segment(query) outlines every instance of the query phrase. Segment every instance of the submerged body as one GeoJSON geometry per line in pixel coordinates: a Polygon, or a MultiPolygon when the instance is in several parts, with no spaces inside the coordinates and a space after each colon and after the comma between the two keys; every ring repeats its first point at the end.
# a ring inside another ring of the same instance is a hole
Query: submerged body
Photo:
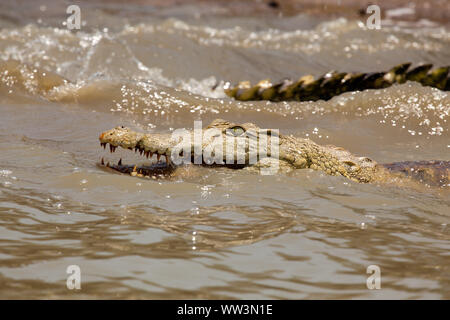
{"type": "Polygon", "coordinates": [[[401,180],[409,181],[415,179],[430,185],[441,186],[448,185],[450,174],[450,161],[432,161],[402,162],[382,165],[367,157],[359,157],[342,148],[330,145],[322,146],[308,139],[282,135],[275,130],[262,130],[251,122],[239,125],[220,119],[216,119],[208,126],[198,132],[185,130],[184,137],[168,134],[149,134],[139,133],[124,127],[117,127],[102,133],[99,138],[100,142],[103,147],[109,144],[110,151],[114,152],[117,147],[138,151],[148,158],[156,155],[158,163],[163,157],[166,162],[147,166],[123,165],[121,159],[117,165],[107,165],[108,167],[120,172],[138,176],[172,175],[181,165],[189,162],[205,166],[223,166],[251,171],[259,171],[270,168],[275,167],[277,173],[288,173],[294,170],[308,168],[322,171],[329,175],[343,176],[359,183],[396,181],[401,180]],[[242,146],[243,158],[239,159],[239,146],[242,146]],[[199,141],[195,139],[198,134],[203,138],[199,141]],[[204,154],[212,155],[213,161],[204,154]],[[258,150],[251,150],[255,145],[258,150]],[[252,139],[257,144],[252,144],[252,139]],[[184,162],[179,159],[184,158],[184,162]]]}

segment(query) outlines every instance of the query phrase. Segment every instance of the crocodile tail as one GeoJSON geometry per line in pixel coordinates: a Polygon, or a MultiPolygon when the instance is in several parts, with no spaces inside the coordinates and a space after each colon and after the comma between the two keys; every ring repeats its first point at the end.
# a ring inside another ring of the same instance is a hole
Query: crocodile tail
{"type": "Polygon", "coordinates": [[[429,73],[422,81],[420,81],[423,85],[428,86],[432,86],[440,89],[443,90],[446,88],[446,83],[449,81],[447,77],[449,72],[450,68],[449,66],[446,67],[438,68],[431,71],[429,73]]]}
{"type": "Polygon", "coordinates": [[[432,64],[426,64],[420,65],[410,70],[411,63],[402,63],[385,72],[361,73],[340,73],[331,71],[315,79],[312,75],[308,75],[301,77],[298,81],[284,80],[279,83],[273,84],[268,80],[264,80],[253,86],[247,81],[241,82],[236,86],[225,90],[227,95],[241,101],[258,100],[283,101],[303,101],[328,100],[342,93],[350,91],[361,91],[367,89],[379,89],[388,87],[396,83],[403,83],[407,81],[413,81],[418,82],[425,86],[430,86],[438,88],[442,90],[450,91],[450,80],[449,76],[450,66],[432,69],[432,64]]]}
{"type": "Polygon", "coordinates": [[[449,186],[450,180],[450,161],[429,160],[431,161],[410,161],[389,163],[380,165],[392,172],[400,173],[417,181],[430,185],[430,186],[441,187],[449,186]]]}

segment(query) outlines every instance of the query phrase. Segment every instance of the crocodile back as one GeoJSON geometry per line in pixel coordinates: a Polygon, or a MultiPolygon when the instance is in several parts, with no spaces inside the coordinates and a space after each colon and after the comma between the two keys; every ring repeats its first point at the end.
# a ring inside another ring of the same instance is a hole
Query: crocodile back
{"type": "Polygon", "coordinates": [[[450,161],[431,160],[429,161],[409,161],[389,163],[380,165],[392,172],[396,172],[401,173],[413,179],[431,186],[435,186],[442,187],[449,186],[450,180],[450,161]]]}

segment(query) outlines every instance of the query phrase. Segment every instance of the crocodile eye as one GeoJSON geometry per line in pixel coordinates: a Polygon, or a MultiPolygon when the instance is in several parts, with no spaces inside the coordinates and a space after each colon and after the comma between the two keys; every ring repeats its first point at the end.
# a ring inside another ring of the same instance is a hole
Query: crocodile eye
{"type": "Polygon", "coordinates": [[[245,129],[240,126],[235,126],[229,129],[231,133],[235,136],[239,136],[243,134],[244,132],[245,134],[245,129]]]}

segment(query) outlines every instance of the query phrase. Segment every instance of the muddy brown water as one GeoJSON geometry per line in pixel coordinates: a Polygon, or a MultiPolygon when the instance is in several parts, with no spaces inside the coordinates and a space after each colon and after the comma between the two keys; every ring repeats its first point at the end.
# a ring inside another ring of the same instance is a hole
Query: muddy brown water
{"type": "Polygon", "coordinates": [[[329,101],[276,103],[262,102],[237,102],[226,97],[221,87],[210,89],[220,81],[296,78],[309,72],[317,76],[333,69],[341,71],[380,71],[406,61],[444,66],[450,64],[450,34],[448,28],[432,22],[385,23],[381,30],[367,30],[361,22],[343,19],[324,19],[302,15],[287,17],[198,17],[192,7],[139,11],[130,6],[126,14],[114,6],[82,4],[86,24],[77,32],[67,30],[60,24],[66,16],[62,5],[49,6],[6,11],[0,18],[0,298],[89,298],[158,298],[162,299],[201,298],[274,299],[351,298],[450,299],[449,235],[450,207],[448,187],[412,190],[390,185],[359,184],[306,169],[290,175],[262,176],[229,169],[198,168],[195,174],[169,181],[145,180],[108,172],[96,166],[102,156],[111,161],[137,161],[135,155],[122,149],[111,155],[99,147],[98,133],[121,124],[144,132],[168,132],[181,127],[192,128],[194,119],[207,123],[216,118],[257,124],[325,144],[334,144],[381,162],[450,159],[449,121],[450,94],[411,82],[385,89],[344,94],[329,101]],[[367,266],[376,264],[381,270],[381,290],[367,290],[367,266]],[[67,290],[67,266],[78,265],[81,270],[81,290],[67,290]],[[18,13],[27,11],[24,19],[18,13]]]}

